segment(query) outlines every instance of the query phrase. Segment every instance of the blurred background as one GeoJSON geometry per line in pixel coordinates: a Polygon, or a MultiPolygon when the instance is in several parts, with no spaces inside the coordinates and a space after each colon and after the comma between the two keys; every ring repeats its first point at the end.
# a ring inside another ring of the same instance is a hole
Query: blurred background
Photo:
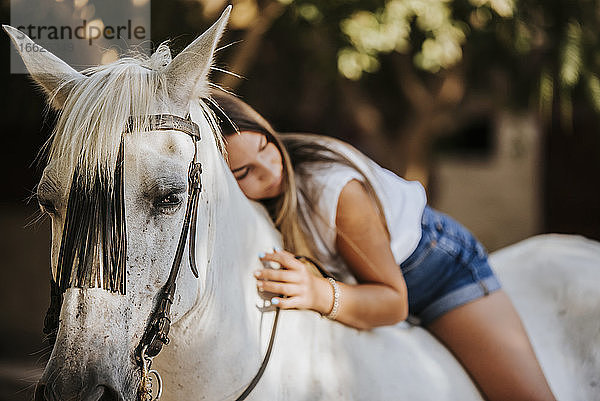
{"type": "MultiPolygon", "coordinates": [[[[322,133],[346,140],[386,167],[408,179],[419,179],[426,187],[431,205],[461,220],[492,251],[536,234],[552,232],[579,234],[600,241],[600,131],[600,0],[254,0],[235,0],[228,30],[217,55],[212,81],[239,95],[272,122],[277,130],[322,133]]],[[[48,353],[41,340],[44,313],[49,303],[49,223],[36,218],[37,203],[30,197],[43,168],[33,161],[50,132],[56,114],[45,111],[43,97],[26,76],[9,74],[9,39],[0,34],[2,61],[0,65],[2,140],[0,163],[3,195],[0,202],[0,400],[30,399],[32,386],[48,353]]],[[[222,0],[155,0],[151,2],[152,48],[169,38],[176,54],[214,21],[229,2],[222,0]]],[[[1,23],[10,23],[10,0],[0,0],[1,23]]]]}

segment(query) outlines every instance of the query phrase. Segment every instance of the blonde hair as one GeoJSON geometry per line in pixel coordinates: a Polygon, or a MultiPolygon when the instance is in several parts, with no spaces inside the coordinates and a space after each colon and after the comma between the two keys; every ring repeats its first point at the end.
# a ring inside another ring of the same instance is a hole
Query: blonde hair
{"type": "Polygon", "coordinates": [[[233,95],[220,91],[213,91],[211,94],[213,109],[219,120],[221,128],[221,134],[226,137],[244,131],[250,131],[262,133],[276,146],[282,155],[283,169],[283,193],[278,197],[261,201],[267,209],[275,225],[282,235],[285,249],[297,254],[314,257],[314,246],[304,233],[299,224],[298,201],[294,171],[290,156],[279,136],[268,121],[264,118],[250,106],[233,95]]]}
{"type": "MultiPolygon", "coordinates": [[[[320,136],[308,134],[278,134],[273,128],[270,123],[250,106],[233,95],[219,91],[211,93],[216,108],[215,112],[220,121],[221,131],[225,137],[244,131],[263,133],[279,150],[282,156],[284,176],[283,187],[283,193],[277,198],[262,200],[276,226],[282,234],[285,248],[292,253],[314,257],[318,254],[314,242],[305,232],[302,227],[307,227],[306,223],[310,217],[304,215],[298,206],[299,189],[296,182],[296,175],[302,173],[302,165],[306,163],[321,162],[332,162],[346,165],[356,170],[362,177],[365,188],[375,202],[385,228],[387,229],[382,205],[370,181],[360,167],[346,156],[317,142],[320,136]]],[[[314,194],[309,194],[302,192],[310,212],[327,221],[314,207],[314,194]]],[[[333,227],[342,237],[346,237],[337,227],[333,227]]],[[[358,248],[350,240],[351,247],[358,248]]]]}

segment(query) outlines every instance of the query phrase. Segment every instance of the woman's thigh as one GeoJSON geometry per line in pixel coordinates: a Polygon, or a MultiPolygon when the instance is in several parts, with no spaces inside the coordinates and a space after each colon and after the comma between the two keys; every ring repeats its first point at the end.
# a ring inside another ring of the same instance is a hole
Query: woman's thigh
{"type": "Polygon", "coordinates": [[[555,400],[550,390],[519,317],[507,295],[500,290],[453,309],[432,322],[427,328],[433,334],[451,350],[473,378],[488,400],[555,400]]]}

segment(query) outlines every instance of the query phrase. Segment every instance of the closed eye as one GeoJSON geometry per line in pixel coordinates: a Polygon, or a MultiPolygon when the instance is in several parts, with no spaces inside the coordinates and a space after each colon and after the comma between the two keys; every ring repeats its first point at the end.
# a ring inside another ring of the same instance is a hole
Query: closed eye
{"type": "MultiPolygon", "coordinates": [[[[237,168],[232,170],[237,181],[242,180],[248,175],[252,168],[252,166],[242,166],[244,167],[237,168]]],[[[261,135],[261,138],[258,144],[257,154],[263,151],[268,147],[269,141],[266,136],[267,135],[261,135]]]]}
{"type": "Polygon", "coordinates": [[[236,171],[236,174],[234,174],[236,180],[241,180],[245,178],[248,174],[250,170],[250,168],[251,167],[247,166],[245,167],[244,167],[240,170],[236,171]],[[240,175],[236,175],[237,173],[241,173],[240,175]]]}

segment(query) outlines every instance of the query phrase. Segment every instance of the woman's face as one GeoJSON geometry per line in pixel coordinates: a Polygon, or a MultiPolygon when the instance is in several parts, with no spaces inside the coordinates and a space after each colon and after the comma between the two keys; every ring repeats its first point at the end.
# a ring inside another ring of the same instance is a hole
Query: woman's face
{"type": "Polygon", "coordinates": [[[275,144],[269,142],[264,134],[248,131],[243,131],[238,134],[234,134],[226,136],[226,144],[229,160],[229,165],[241,189],[248,198],[255,200],[266,199],[276,197],[282,193],[283,164],[281,154],[275,144]]]}

